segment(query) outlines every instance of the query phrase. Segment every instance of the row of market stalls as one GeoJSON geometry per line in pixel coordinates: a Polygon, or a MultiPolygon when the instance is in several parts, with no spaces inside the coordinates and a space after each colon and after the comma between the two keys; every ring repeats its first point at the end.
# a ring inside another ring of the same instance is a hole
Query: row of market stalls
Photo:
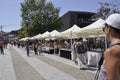
{"type": "Polygon", "coordinates": [[[30,40],[37,39],[56,39],[60,38],[67,39],[71,39],[72,37],[72,39],[81,37],[85,38],[83,37],[97,36],[105,34],[104,33],[102,29],[104,26],[105,21],[102,19],[98,19],[97,21],[83,28],[81,28],[76,25],[74,25],[70,28],[62,32],[58,32],[57,30],[54,30],[50,32],[46,31],[45,33],[36,35],[32,37],[26,37],[19,40],[22,41],[26,41],[28,39],[32,39],[30,40]]]}
{"type": "MultiPolygon", "coordinates": [[[[47,41],[53,40],[54,41],[57,39],[69,39],[70,43],[70,44],[72,44],[72,40],[76,38],[83,37],[83,38],[94,37],[100,37],[101,35],[104,36],[104,33],[102,29],[104,26],[105,21],[102,19],[98,19],[98,20],[87,26],[83,28],[81,28],[76,25],[74,25],[70,28],[62,32],[58,32],[57,30],[54,30],[50,32],[47,31],[42,34],[39,34],[32,37],[26,37],[19,40],[21,41],[25,41],[29,39],[30,40],[37,40],[35,39],[39,40],[43,39],[47,41]]],[[[97,64],[100,57],[100,56],[101,55],[96,52],[94,52],[88,51],[88,65],[91,65],[96,66],[96,64],[97,64]]],[[[64,48],[60,47],[59,49],[59,53],[58,54],[62,57],[64,57],[70,59],[72,58],[71,49],[72,48],[67,49],[69,48],[64,48]]],[[[52,48],[50,48],[50,44],[49,46],[42,48],[44,49],[49,47],[49,52],[50,50],[50,49],[54,51],[51,52],[55,52],[55,46],[52,48]]],[[[55,45],[55,41],[54,44],[52,45],[55,45]]],[[[71,45],[69,45],[71,46],[73,45],[71,45]]]]}

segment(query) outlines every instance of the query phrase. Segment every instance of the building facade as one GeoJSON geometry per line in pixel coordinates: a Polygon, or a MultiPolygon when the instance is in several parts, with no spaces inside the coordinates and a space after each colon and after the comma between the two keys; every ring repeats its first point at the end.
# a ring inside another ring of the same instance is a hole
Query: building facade
{"type": "Polygon", "coordinates": [[[92,23],[93,21],[91,19],[92,16],[96,14],[91,12],[87,12],[73,11],[69,11],[61,17],[61,19],[63,23],[63,25],[59,31],[63,31],[71,27],[75,24],[80,27],[81,27],[81,28],[86,26],[92,23]]]}

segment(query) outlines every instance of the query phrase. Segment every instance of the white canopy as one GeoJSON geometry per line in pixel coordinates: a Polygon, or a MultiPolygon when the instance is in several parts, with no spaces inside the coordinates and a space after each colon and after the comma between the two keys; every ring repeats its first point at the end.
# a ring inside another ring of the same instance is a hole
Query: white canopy
{"type": "Polygon", "coordinates": [[[35,39],[40,39],[41,38],[41,34],[39,34],[35,36],[35,39]]]}
{"type": "Polygon", "coordinates": [[[49,36],[50,32],[47,31],[45,32],[41,35],[41,38],[45,38],[49,36]]]}
{"type": "Polygon", "coordinates": [[[58,30],[54,30],[52,31],[48,34],[45,36],[43,37],[46,39],[54,39],[62,37],[59,35],[61,35],[60,32],[56,31],[58,30]]]}
{"type": "Polygon", "coordinates": [[[56,31],[58,30],[54,30],[50,32],[50,38],[60,38],[61,35],[60,32],[56,31]]]}
{"type": "Polygon", "coordinates": [[[35,36],[34,36],[29,39],[33,40],[35,39],[35,36]]]}
{"type": "Polygon", "coordinates": [[[82,30],[77,33],[80,33],[76,35],[80,35],[82,37],[86,37],[92,35],[100,35],[104,34],[103,30],[102,29],[104,26],[105,21],[102,19],[98,19],[97,21],[81,29],[82,30]]]}
{"type": "Polygon", "coordinates": [[[28,41],[26,40],[30,39],[30,37],[26,37],[19,40],[22,41],[28,41]]]}
{"type": "Polygon", "coordinates": [[[39,35],[34,36],[31,38],[29,38],[33,40],[34,39],[40,39],[41,38],[41,34],[37,34],[39,35]]]}
{"type": "Polygon", "coordinates": [[[76,34],[79,33],[77,32],[81,30],[81,28],[76,25],[73,25],[72,27],[62,32],[61,31],[61,35],[65,37],[69,38],[73,37],[71,38],[78,37],[76,34]]]}

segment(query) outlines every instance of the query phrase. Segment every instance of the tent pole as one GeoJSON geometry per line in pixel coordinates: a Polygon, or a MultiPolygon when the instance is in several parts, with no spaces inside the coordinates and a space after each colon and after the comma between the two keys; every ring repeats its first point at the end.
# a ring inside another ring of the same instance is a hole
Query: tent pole
{"type": "Polygon", "coordinates": [[[70,35],[71,43],[71,52],[72,50],[72,31],[70,31],[70,35]]]}
{"type": "Polygon", "coordinates": [[[73,44],[72,43],[72,31],[70,31],[71,43],[71,60],[73,60],[73,56],[72,49],[73,44]]]}
{"type": "Polygon", "coordinates": [[[105,51],[107,48],[107,44],[106,35],[105,38],[105,51]]]}
{"type": "MultiPolygon", "coordinates": [[[[99,56],[97,56],[97,62],[96,66],[98,67],[99,65],[98,66],[99,61],[98,60],[99,60],[99,56]]],[[[99,41],[99,35],[97,33],[97,38],[99,41]]]]}
{"type": "Polygon", "coordinates": [[[55,38],[54,41],[54,56],[55,54],[55,48],[56,44],[55,43],[55,38]]]}

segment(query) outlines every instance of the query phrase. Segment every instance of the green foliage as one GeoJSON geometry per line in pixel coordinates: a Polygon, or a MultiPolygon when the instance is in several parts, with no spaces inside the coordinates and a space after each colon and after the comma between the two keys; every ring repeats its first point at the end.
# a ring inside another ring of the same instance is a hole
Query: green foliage
{"type": "Polygon", "coordinates": [[[28,34],[26,28],[21,28],[21,30],[19,32],[18,38],[20,39],[28,36],[28,34]]]}
{"type": "MultiPolygon", "coordinates": [[[[118,9],[118,5],[117,5],[113,3],[105,2],[97,2],[100,4],[100,8],[98,8],[97,12],[93,17],[92,15],[92,19],[96,20],[100,18],[105,19],[110,15],[114,13],[120,13],[120,10],[118,9]]],[[[114,1],[115,3],[115,0],[114,1]]]]}
{"type": "Polygon", "coordinates": [[[44,33],[46,31],[51,31],[55,29],[58,30],[62,25],[61,26],[62,22],[59,18],[59,16],[60,8],[54,6],[52,2],[46,2],[46,0],[26,0],[22,3],[21,4],[21,9],[22,25],[23,29],[21,30],[19,35],[22,36],[22,35],[27,36],[25,35],[29,36],[33,36],[39,33],[44,33]]]}

